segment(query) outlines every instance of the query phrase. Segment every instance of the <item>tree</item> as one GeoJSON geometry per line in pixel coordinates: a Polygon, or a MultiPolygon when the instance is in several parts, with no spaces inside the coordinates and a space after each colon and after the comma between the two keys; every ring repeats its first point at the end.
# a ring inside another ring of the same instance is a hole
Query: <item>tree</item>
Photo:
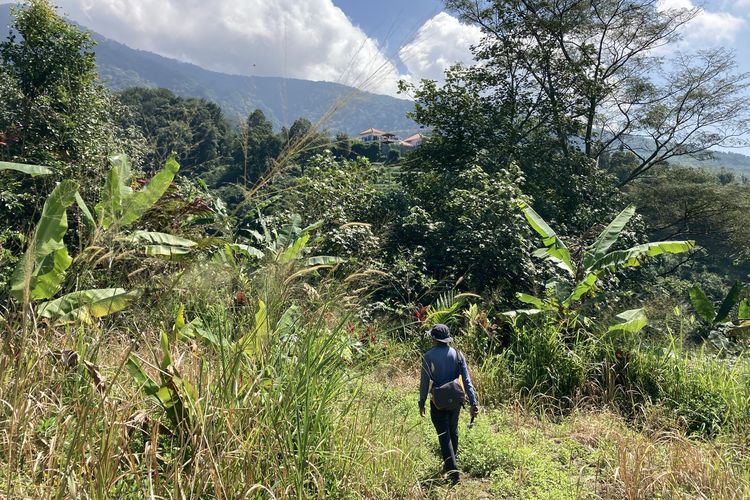
{"type": "Polygon", "coordinates": [[[520,173],[514,164],[504,170],[492,170],[491,162],[481,156],[458,172],[432,166],[419,169],[413,168],[402,176],[408,208],[398,221],[393,233],[391,254],[396,255],[400,249],[419,249],[423,257],[423,270],[437,279],[453,284],[460,281],[465,289],[479,293],[496,292],[501,300],[510,298],[512,291],[529,288],[533,272],[530,262],[530,249],[523,217],[515,204],[524,197],[519,188],[520,173]]]}
{"type": "Polygon", "coordinates": [[[298,118],[292,125],[289,130],[287,139],[284,146],[285,150],[298,161],[303,163],[318,154],[321,154],[328,147],[330,147],[330,140],[325,134],[317,132],[313,124],[307,118],[298,118]]]}
{"type": "Polygon", "coordinates": [[[274,134],[272,124],[266,118],[262,110],[256,109],[240,127],[239,140],[239,146],[235,153],[236,164],[242,165],[242,171],[230,171],[224,178],[223,182],[235,182],[241,178],[246,186],[251,184],[261,178],[271,166],[273,160],[280,154],[282,147],[282,138],[274,134]]]}
{"type": "MultiPolygon", "coordinates": [[[[22,177],[10,172],[0,172],[0,226],[25,234],[31,227],[31,223],[42,208],[43,202],[58,181],[69,179],[77,181],[83,198],[90,198],[99,188],[98,180],[106,167],[108,155],[125,151],[138,161],[141,141],[138,134],[118,128],[114,119],[122,109],[98,82],[91,36],[58,16],[47,0],[33,0],[15,9],[11,35],[0,46],[0,160],[47,165],[52,167],[53,174],[39,178],[22,177]]],[[[6,235],[0,237],[0,244],[19,239],[6,235]]]]}
{"type": "MultiPolygon", "coordinates": [[[[612,215],[609,208],[611,199],[615,194],[615,179],[577,149],[563,150],[555,136],[549,132],[535,115],[531,103],[524,117],[516,115],[519,104],[508,90],[494,89],[501,94],[488,92],[483,68],[466,68],[455,66],[446,72],[446,79],[442,87],[433,81],[423,81],[420,87],[401,86],[403,91],[413,91],[416,99],[415,110],[412,115],[416,121],[432,129],[431,137],[415,152],[411,154],[405,166],[406,171],[419,171],[429,169],[459,173],[480,153],[486,159],[482,167],[489,173],[503,172],[510,163],[515,163],[524,174],[519,180],[525,193],[532,198],[541,214],[562,228],[565,233],[578,230],[584,231],[597,221],[612,215]]],[[[505,85],[500,75],[495,78],[499,86],[505,85]]]]}
{"type": "Polygon", "coordinates": [[[724,274],[728,272],[738,278],[745,277],[750,270],[750,234],[744,227],[746,217],[750,210],[750,188],[737,183],[723,183],[719,174],[692,168],[660,166],[654,168],[649,175],[629,185],[628,196],[639,206],[647,221],[651,238],[668,239],[693,239],[708,252],[709,262],[701,262],[705,257],[698,254],[694,256],[702,264],[708,264],[714,271],[724,274]]]}
{"type": "Polygon", "coordinates": [[[46,0],[32,0],[28,5],[17,10],[12,32],[8,39],[0,45],[0,57],[3,66],[1,90],[0,130],[6,138],[5,145],[0,150],[0,158],[59,166],[81,180],[89,178],[94,170],[98,172],[106,163],[106,155],[113,145],[115,133],[111,118],[113,106],[107,93],[98,82],[94,56],[92,49],[94,43],[89,34],[70,24],[60,17],[46,0]]]}
{"type": "Polygon", "coordinates": [[[340,159],[348,159],[352,152],[352,142],[348,134],[342,132],[337,134],[332,145],[332,151],[335,156],[340,159]]]}
{"type": "Polygon", "coordinates": [[[202,174],[217,167],[233,162],[232,153],[236,138],[219,105],[203,99],[178,97],[166,89],[132,88],[121,92],[118,96],[120,101],[129,108],[129,112],[122,115],[120,121],[123,127],[134,127],[141,131],[149,143],[149,151],[144,160],[145,165],[159,166],[174,154],[183,167],[183,173],[190,175],[202,174]]]}
{"type": "MultiPolygon", "coordinates": [[[[694,54],[677,54],[668,61],[656,54],[680,39],[681,29],[699,13],[699,9],[664,9],[658,0],[447,0],[447,6],[464,20],[482,27],[484,38],[474,52],[478,66],[454,69],[452,87],[440,96],[455,97],[459,81],[472,97],[479,95],[480,126],[493,125],[508,144],[523,143],[540,134],[554,140],[553,149],[567,159],[572,159],[580,150],[588,158],[595,160],[612,147],[622,145],[640,160],[619,184],[627,184],[659,163],[678,155],[704,156],[712,146],[737,144],[748,127],[748,75],[737,73],[733,55],[724,49],[704,50],[694,54]]],[[[439,101],[433,98],[425,103],[431,105],[439,101]]]]}
{"type": "MultiPolygon", "coordinates": [[[[688,252],[695,247],[695,241],[664,241],[643,243],[626,249],[614,249],[623,231],[635,214],[635,205],[628,206],[587,245],[579,245],[575,248],[566,244],[546,222],[529,206],[521,201],[520,206],[530,226],[542,239],[543,247],[534,252],[534,256],[547,260],[561,271],[561,275],[547,282],[544,289],[545,295],[540,297],[518,292],[516,296],[521,303],[530,304],[532,308],[504,313],[511,318],[541,314],[552,315],[568,333],[576,332],[580,327],[589,328],[595,324],[581,312],[586,313],[585,306],[602,299],[599,295],[605,277],[627,268],[637,267],[649,258],[667,254],[679,254],[688,252]]],[[[640,331],[648,321],[642,308],[622,312],[615,317],[623,320],[608,329],[634,333],[640,331]]]]}

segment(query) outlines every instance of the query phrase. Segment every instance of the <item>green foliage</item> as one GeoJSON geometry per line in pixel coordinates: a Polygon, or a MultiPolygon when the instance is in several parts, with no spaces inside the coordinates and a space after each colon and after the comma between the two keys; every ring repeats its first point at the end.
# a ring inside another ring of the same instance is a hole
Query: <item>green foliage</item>
{"type": "Polygon", "coordinates": [[[362,158],[355,160],[337,160],[329,153],[314,157],[304,165],[302,175],[289,178],[280,188],[284,194],[275,201],[273,208],[273,218],[282,218],[294,214],[302,214],[304,223],[321,222],[320,231],[327,237],[319,243],[321,252],[348,258],[348,269],[371,266],[380,267],[379,261],[383,258],[384,237],[380,234],[390,228],[391,213],[399,209],[397,204],[390,205],[389,191],[399,188],[394,182],[388,184],[385,169],[362,158]]]}
{"type": "Polygon", "coordinates": [[[534,439],[532,443],[525,443],[515,435],[502,429],[503,425],[497,427],[497,432],[493,427],[493,422],[486,420],[477,423],[467,434],[461,445],[461,465],[471,477],[490,478],[493,497],[527,499],[543,498],[576,499],[575,488],[563,464],[544,453],[544,443],[534,439]]]}
{"type": "Polygon", "coordinates": [[[131,302],[139,296],[138,291],[127,291],[119,288],[115,289],[104,289],[88,290],[73,292],[54,300],[42,303],[38,308],[37,312],[40,317],[50,320],[52,323],[91,322],[93,318],[99,318],[122,311],[129,306],[131,302]]]}
{"type": "Polygon", "coordinates": [[[63,240],[68,228],[66,211],[74,203],[78,185],[74,181],[68,180],[58,185],[45,202],[37,229],[23,259],[19,261],[13,276],[11,294],[17,300],[24,300],[28,298],[36,300],[51,298],[58,292],[65,276],[65,271],[73,263],[63,240]]]}
{"type": "MultiPolygon", "coordinates": [[[[679,55],[668,63],[652,55],[655,48],[679,42],[681,27],[697,16],[697,10],[686,8],[663,9],[650,0],[635,0],[625,4],[609,0],[584,1],[576,0],[563,4],[541,0],[506,3],[490,0],[448,0],[447,7],[466,22],[477,25],[485,36],[474,50],[476,64],[469,68],[456,67],[448,73],[449,89],[465,87],[469,103],[475,107],[475,129],[496,128],[496,137],[507,138],[506,148],[535,142],[554,161],[569,162],[582,154],[595,160],[603,153],[618,147],[633,152],[637,159],[623,182],[631,181],[665,160],[682,155],[700,157],[711,147],[731,143],[747,126],[747,75],[738,74],[732,55],[722,48],[679,55]],[[713,116],[717,123],[710,124],[704,119],[713,116]],[[619,105],[610,109],[614,100],[619,105]]],[[[453,107],[464,103],[446,91],[439,95],[453,107]]],[[[428,105],[444,106],[442,99],[430,99],[428,105]]],[[[578,175],[574,167],[567,176],[578,175]]]]}
{"type": "Polygon", "coordinates": [[[745,337],[750,331],[750,310],[747,299],[741,298],[749,286],[737,281],[729,290],[721,302],[718,311],[713,302],[699,285],[694,285],[689,291],[690,302],[694,309],[705,325],[698,333],[703,337],[707,337],[719,348],[731,348],[729,338],[739,339],[745,337]],[[735,320],[730,321],[730,315],[736,308],[737,314],[735,320]]]}
{"type": "MultiPolygon", "coordinates": [[[[543,312],[559,315],[574,324],[579,321],[578,314],[586,297],[592,296],[600,290],[599,282],[608,275],[626,268],[639,266],[644,259],[664,254],[677,254],[686,252],[695,247],[694,241],[674,241],[645,243],[623,250],[610,251],[635,213],[635,208],[630,206],[623,210],[596,238],[592,244],[577,251],[577,257],[574,261],[567,247],[539,215],[525,203],[521,203],[520,207],[531,227],[542,237],[544,246],[536,251],[534,255],[551,261],[564,270],[572,282],[562,283],[555,280],[549,282],[546,287],[547,293],[543,299],[523,294],[516,295],[519,301],[534,305],[537,309],[507,313],[512,319],[521,314],[536,314],[543,312]]],[[[627,327],[616,326],[615,329],[628,331],[640,324],[639,331],[645,324],[641,325],[644,318],[634,311],[626,311],[621,319],[625,319],[627,327]]],[[[582,316],[581,320],[584,325],[590,320],[582,316]]]]}
{"type": "Polygon", "coordinates": [[[202,174],[232,162],[231,157],[236,138],[220,107],[214,103],[203,99],[178,97],[167,89],[134,87],[119,93],[117,97],[131,112],[121,114],[120,121],[122,127],[135,127],[148,139],[148,152],[144,159],[144,163],[149,169],[165,163],[174,154],[184,173],[192,175],[202,174]]]}
{"type": "Polygon", "coordinates": [[[185,435],[194,430],[198,423],[197,419],[202,416],[199,397],[194,386],[180,376],[172,361],[170,340],[166,332],[161,332],[161,361],[157,360],[160,382],[158,383],[146,373],[136,358],[130,357],[125,364],[126,368],[148,398],[159,405],[167,416],[175,432],[185,435]]]}
{"type": "MultiPolygon", "coordinates": [[[[747,275],[750,270],[747,250],[750,246],[750,235],[741,229],[745,215],[750,209],[750,187],[739,183],[722,184],[717,174],[704,169],[665,166],[655,168],[649,176],[629,186],[628,197],[636,203],[648,224],[648,231],[652,239],[693,239],[701,247],[706,249],[706,253],[693,255],[692,269],[699,270],[703,267],[733,279],[747,275]]],[[[700,279],[696,275],[683,272],[682,276],[690,280],[700,279]]]]}
{"type": "Polygon", "coordinates": [[[143,248],[146,255],[150,257],[161,257],[170,260],[183,260],[193,252],[198,244],[194,241],[174,235],[164,233],[145,231],[135,231],[127,238],[132,242],[140,244],[147,243],[143,248]]]}
{"type": "Polygon", "coordinates": [[[101,200],[96,206],[99,223],[105,230],[114,225],[119,228],[126,227],[141,218],[167,191],[180,167],[178,163],[173,159],[168,160],[164,168],[153,177],[150,182],[138,191],[134,192],[130,186],[132,173],[127,158],[122,156],[112,157],[112,166],[102,191],[101,200]]]}
{"type": "Polygon", "coordinates": [[[426,326],[430,327],[439,324],[445,324],[451,326],[456,325],[460,317],[460,311],[464,304],[470,299],[479,299],[479,295],[468,293],[458,293],[454,290],[439,294],[435,303],[426,307],[426,314],[425,319],[427,323],[426,326]]]}
{"type": "MultiPolygon", "coordinates": [[[[85,255],[91,249],[97,250],[100,228],[105,231],[114,227],[118,230],[137,221],[159,200],[170,185],[180,165],[170,159],[163,171],[156,174],[153,179],[136,193],[129,187],[131,174],[128,159],[121,156],[113,158],[112,167],[101,193],[101,201],[97,205],[98,222],[93,216],[80,195],[77,183],[71,180],[64,181],[57,186],[46,201],[32,240],[23,258],[18,260],[11,287],[11,296],[23,304],[33,301],[52,299],[62,288],[67,270],[75,260],[69,255],[64,239],[68,229],[67,210],[77,202],[93,231],[87,247],[80,254],[85,255]]],[[[41,303],[37,309],[38,314],[54,323],[81,321],[85,322],[124,310],[140,293],[119,288],[74,291],[54,300],[41,303]]],[[[185,255],[197,244],[187,239],[159,232],[137,231],[124,239],[139,243],[146,242],[144,250],[147,256],[166,256],[172,258],[185,255]]]]}
{"type": "MultiPolygon", "coordinates": [[[[84,199],[91,199],[99,188],[99,180],[110,151],[139,152],[139,135],[117,128],[114,118],[122,111],[98,82],[90,35],[64,20],[46,0],[33,0],[13,8],[12,33],[0,45],[0,159],[4,161],[0,174],[0,226],[19,234],[29,234],[43,204],[58,183],[65,181],[76,182],[84,199]],[[25,166],[19,168],[19,164],[45,165],[47,169],[25,166]],[[20,175],[19,170],[33,173],[34,178],[20,175]]],[[[23,246],[14,243],[10,251],[20,252],[23,246]]],[[[78,232],[78,226],[74,224],[71,232],[78,232]]],[[[8,281],[6,275],[0,281],[8,281]]]]}
{"type": "Polygon", "coordinates": [[[608,331],[617,331],[625,333],[639,333],[648,323],[648,317],[643,309],[636,309],[620,312],[616,317],[622,321],[614,325],[610,326],[608,331]]]}
{"type": "Polygon", "coordinates": [[[684,347],[679,340],[673,339],[669,346],[662,349],[640,349],[630,352],[623,373],[630,389],[639,391],[642,396],[664,405],[676,413],[689,432],[706,435],[715,435],[724,429],[743,428],[749,410],[747,384],[749,374],[747,364],[744,359],[732,364],[703,350],[691,352],[684,347]]]}
{"type": "Polygon", "coordinates": [[[499,289],[506,293],[527,285],[533,273],[522,215],[517,212],[516,205],[523,197],[517,186],[521,181],[519,171],[513,166],[501,171],[489,171],[479,164],[469,164],[456,171],[445,169],[438,164],[416,163],[402,177],[409,209],[401,218],[395,230],[393,247],[423,248],[425,270],[437,279],[453,283],[462,280],[462,287],[482,293],[490,289],[499,289]]]}

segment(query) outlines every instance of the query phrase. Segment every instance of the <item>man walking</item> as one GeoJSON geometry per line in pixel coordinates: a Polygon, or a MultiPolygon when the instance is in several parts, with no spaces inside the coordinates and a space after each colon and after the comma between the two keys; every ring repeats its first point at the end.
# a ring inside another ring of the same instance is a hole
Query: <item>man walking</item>
{"type": "MultiPolygon", "coordinates": [[[[425,353],[422,362],[419,405],[420,415],[424,418],[427,395],[437,388],[456,380],[461,377],[464,390],[467,394],[471,407],[470,413],[473,419],[478,413],[476,394],[470,378],[466,361],[462,353],[448,345],[452,340],[449,329],[446,325],[437,324],[428,333],[432,339],[433,347],[425,353]]],[[[460,406],[455,409],[439,409],[431,397],[430,406],[430,416],[438,435],[443,462],[443,473],[447,473],[450,480],[454,484],[459,481],[459,475],[456,459],[458,448],[458,425],[460,406]]]]}

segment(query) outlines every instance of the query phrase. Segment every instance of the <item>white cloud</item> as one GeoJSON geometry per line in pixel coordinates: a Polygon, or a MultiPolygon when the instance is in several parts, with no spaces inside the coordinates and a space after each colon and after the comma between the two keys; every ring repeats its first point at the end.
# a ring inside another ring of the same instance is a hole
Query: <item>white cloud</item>
{"type": "MultiPolygon", "coordinates": [[[[745,25],[745,20],[726,11],[711,11],[703,9],[683,30],[684,39],[686,43],[695,48],[724,44],[734,42],[738,34],[745,25]]],[[[659,0],[659,7],[664,10],[671,9],[693,9],[696,5],[690,0],[659,0]]],[[[741,0],[737,3],[746,3],[750,6],[750,0],[741,0]]]]}
{"type": "Polygon", "coordinates": [[[237,74],[265,75],[338,82],[378,93],[395,94],[399,73],[373,40],[351,22],[330,0],[57,0],[62,10],[75,20],[95,31],[132,47],[191,62],[208,69],[237,74]]]}
{"type": "Polygon", "coordinates": [[[475,26],[471,26],[460,23],[458,19],[442,11],[424,23],[413,40],[402,47],[399,52],[399,57],[409,73],[408,79],[415,81],[424,78],[442,81],[445,69],[458,62],[470,63],[473,58],[470,49],[472,45],[478,44],[482,36],[481,30],[475,26]]]}

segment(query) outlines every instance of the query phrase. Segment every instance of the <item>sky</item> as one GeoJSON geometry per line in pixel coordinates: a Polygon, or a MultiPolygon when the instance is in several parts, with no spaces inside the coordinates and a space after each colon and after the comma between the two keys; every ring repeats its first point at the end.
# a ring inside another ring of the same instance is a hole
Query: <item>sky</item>
{"type": "MultiPolygon", "coordinates": [[[[399,79],[415,82],[422,78],[441,79],[444,70],[455,62],[471,62],[470,46],[479,42],[481,34],[477,27],[465,25],[443,10],[441,0],[56,0],[62,11],[72,19],[108,37],[135,48],[151,51],[213,70],[236,74],[286,77],[339,82],[377,93],[395,95],[399,79]]],[[[735,50],[741,70],[750,72],[750,0],[708,0],[703,4],[705,10],[685,31],[681,49],[689,50],[722,45],[735,50]]],[[[658,0],[665,7],[692,7],[698,0],[658,0]]]]}

